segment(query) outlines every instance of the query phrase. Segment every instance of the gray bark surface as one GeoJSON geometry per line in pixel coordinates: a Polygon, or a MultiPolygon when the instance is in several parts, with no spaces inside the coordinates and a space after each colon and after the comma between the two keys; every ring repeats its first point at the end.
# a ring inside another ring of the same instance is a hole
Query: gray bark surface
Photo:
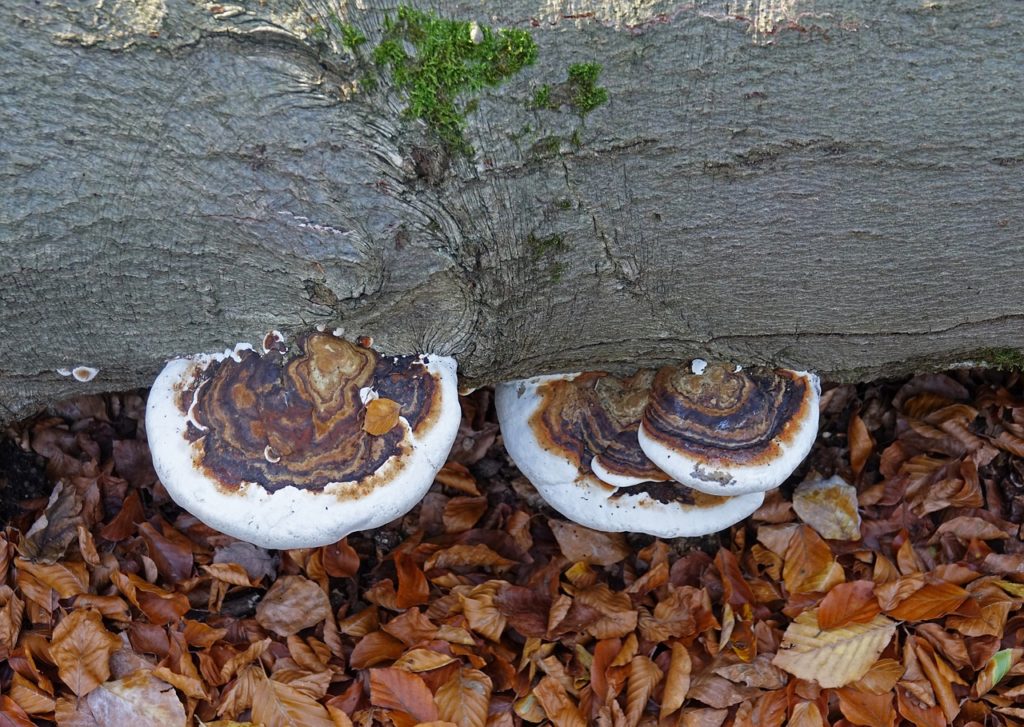
{"type": "Polygon", "coordinates": [[[556,370],[609,367],[622,371],[696,356],[817,370],[829,378],[851,380],[983,358],[990,347],[1024,349],[1024,100],[1024,4],[778,0],[732,4],[704,1],[435,3],[439,15],[529,31],[539,47],[538,61],[499,88],[478,93],[479,106],[466,115],[473,158],[448,157],[422,122],[402,117],[405,100],[383,74],[375,90],[353,89],[367,69],[317,26],[331,11],[363,30],[372,48],[391,4],[332,5],[325,0],[237,4],[150,0],[54,4],[0,1],[0,341],[0,421],[70,394],[148,385],[167,358],[257,340],[270,328],[294,332],[320,323],[371,336],[385,352],[433,351],[457,356],[466,386],[556,370]],[[570,63],[599,62],[609,101],[584,117],[569,108],[532,110],[529,101],[541,85],[563,83],[570,63]],[[82,385],[55,372],[81,363],[101,369],[95,381],[82,385]]]}

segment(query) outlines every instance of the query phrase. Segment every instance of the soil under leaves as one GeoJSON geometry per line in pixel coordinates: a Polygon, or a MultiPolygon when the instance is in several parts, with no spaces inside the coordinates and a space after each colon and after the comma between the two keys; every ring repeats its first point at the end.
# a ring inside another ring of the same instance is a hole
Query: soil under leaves
{"type": "Polygon", "coordinates": [[[0,537],[0,725],[304,725],[551,725],[861,726],[1024,725],[1024,542],[1024,383],[1018,373],[962,371],[904,381],[826,388],[819,439],[805,465],[749,521],[719,536],[689,542],[600,533],[574,525],[549,510],[504,456],[486,390],[463,399],[464,421],[452,457],[423,503],[402,520],[323,548],[270,552],[210,530],[170,501],[151,468],[143,427],[144,397],[137,393],[81,397],[14,428],[0,445],[0,492],[7,525],[0,537]]]}

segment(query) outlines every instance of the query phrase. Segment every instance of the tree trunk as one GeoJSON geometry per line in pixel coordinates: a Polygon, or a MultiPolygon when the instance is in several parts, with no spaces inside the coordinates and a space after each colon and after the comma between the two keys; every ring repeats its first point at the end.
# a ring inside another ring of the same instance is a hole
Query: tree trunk
{"type": "MultiPolygon", "coordinates": [[[[478,22],[464,31],[478,41],[487,27],[523,30],[537,45],[536,62],[483,89],[466,89],[452,106],[462,118],[446,126],[410,111],[410,91],[374,50],[396,33],[397,6],[324,0],[217,3],[153,0],[57,4],[4,0],[0,9],[0,57],[4,71],[0,109],[0,337],[0,421],[72,393],[148,385],[167,358],[323,324],[374,337],[383,352],[433,351],[457,356],[467,387],[553,370],[629,369],[697,356],[811,369],[846,380],[981,359],[1011,361],[1024,346],[1024,101],[1024,4],[777,0],[689,3],[607,0],[432,4],[440,17],[478,22]],[[55,373],[78,364],[100,369],[88,385],[55,373]]],[[[415,60],[427,55],[407,27],[403,48],[415,60]]]]}

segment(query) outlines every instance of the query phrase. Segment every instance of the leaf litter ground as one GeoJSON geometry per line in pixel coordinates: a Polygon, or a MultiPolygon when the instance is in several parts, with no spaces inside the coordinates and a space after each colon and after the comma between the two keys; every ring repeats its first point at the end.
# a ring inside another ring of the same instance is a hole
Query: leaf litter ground
{"type": "Polygon", "coordinates": [[[1024,543],[1024,381],[1018,373],[960,371],[868,385],[825,387],[820,437],[806,463],[751,519],[716,537],[675,541],[590,531],[552,513],[503,455],[487,390],[463,399],[464,419],[452,456],[423,503],[400,521],[323,548],[270,552],[210,530],[171,502],[152,470],[143,430],[144,392],[80,397],[12,428],[0,445],[0,487],[7,523],[0,541],[0,725],[335,725],[555,725],[645,725],[698,727],[1024,725],[1024,543]]]}

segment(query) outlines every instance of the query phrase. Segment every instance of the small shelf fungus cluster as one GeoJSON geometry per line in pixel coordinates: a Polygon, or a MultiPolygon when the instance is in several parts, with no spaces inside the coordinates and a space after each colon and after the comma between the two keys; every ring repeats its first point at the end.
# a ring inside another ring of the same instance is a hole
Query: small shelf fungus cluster
{"type": "Polygon", "coordinates": [[[698,360],[685,367],[671,366],[622,379],[600,372],[537,377],[498,385],[495,398],[500,427],[509,455],[550,505],[575,522],[600,530],[643,532],[663,537],[695,536],[719,531],[749,516],[763,503],[765,491],[779,486],[805,458],[817,434],[819,379],[811,373],[711,364],[698,360]]]}
{"type": "Polygon", "coordinates": [[[354,531],[378,527],[404,514],[422,499],[449,454],[461,419],[454,359],[426,354],[390,357],[325,332],[310,332],[288,345],[276,331],[265,338],[261,354],[245,343],[221,353],[195,355],[170,361],[153,384],[147,407],[146,426],[156,472],[174,501],[213,528],[264,547],[283,548],[310,547],[332,543],[354,531]]]}

